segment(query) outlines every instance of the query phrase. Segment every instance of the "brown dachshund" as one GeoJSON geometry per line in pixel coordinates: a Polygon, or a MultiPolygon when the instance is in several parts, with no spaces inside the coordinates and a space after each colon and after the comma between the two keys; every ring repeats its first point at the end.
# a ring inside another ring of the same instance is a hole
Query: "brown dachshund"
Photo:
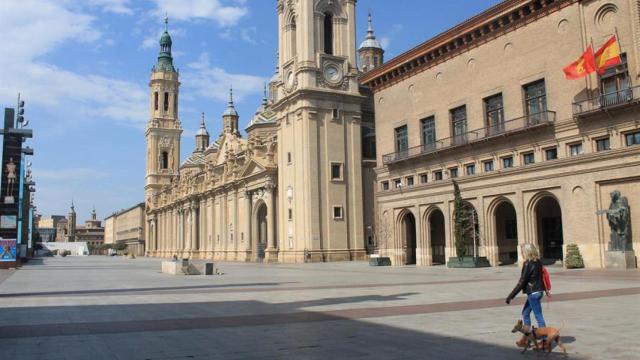
{"type": "Polygon", "coordinates": [[[518,320],[513,329],[512,328],[512,333],[521,332],[526,340],[522,353],[524,353],[530,346],[532,342],[536,350],[540,350],[538,342],[546,337],[546,339],[543,343],[543,351],[546,350],[550,353],[552,349],[553,342],[555,342],[560,349],[566,354],[566,349],[560,341],[560,330],[556,328],[551,327],[537,328],[524,325],[522,320],[518,320]]]}

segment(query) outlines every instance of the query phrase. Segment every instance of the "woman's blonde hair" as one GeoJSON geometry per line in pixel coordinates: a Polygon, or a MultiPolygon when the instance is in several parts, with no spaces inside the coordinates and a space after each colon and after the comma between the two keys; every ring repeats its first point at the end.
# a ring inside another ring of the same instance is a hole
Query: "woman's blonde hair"
{"type": "Polygon", "coordinates": [[[522,245],[522,253],[525,260],[526,261],[540,260],[540,257],[538,249],[536,245],[529,243],[527,243],[522,245]]]}

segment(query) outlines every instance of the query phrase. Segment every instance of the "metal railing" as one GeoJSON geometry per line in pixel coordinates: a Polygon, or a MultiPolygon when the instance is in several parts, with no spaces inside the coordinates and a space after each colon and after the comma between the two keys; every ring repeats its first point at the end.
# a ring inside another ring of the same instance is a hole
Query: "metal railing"
{"type": "Polygon", "coordinates": [[[401,151],[383,155],[382,159],[384,165],[386,165],[416,157],[462,146],[476,142],[493,138],[537,127],[544,126],[554,123],[556,118],[556,113],[553,111],[546,111],[502,122],[495,125],[474,130],[455,136],[439,140],[435,142],[414,147],[401,151]]]}
{"type": "Polygon", "coordinates": [[[629,104],[640,101],[640,85],[617,91],[600,95],[586,100],[573,103],[573,115],[578,116],[597,111],[629,104]]]}

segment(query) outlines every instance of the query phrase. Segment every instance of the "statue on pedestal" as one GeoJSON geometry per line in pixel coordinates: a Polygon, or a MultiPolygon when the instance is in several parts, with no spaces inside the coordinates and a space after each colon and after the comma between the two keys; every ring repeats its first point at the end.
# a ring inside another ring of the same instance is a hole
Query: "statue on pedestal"
{"type": "Polygon", "coordinates": [[[630,238],[631,233],[630,224],[630,209],[627,198],[622,196],[620,192],[616,190],[610,193],[611,199],[611,203],[608,210],[597,211],[599,215],[606,214],[611,231],[609,247],[609,251],[626,251],[630,250],[631,239],[630,238]]]}

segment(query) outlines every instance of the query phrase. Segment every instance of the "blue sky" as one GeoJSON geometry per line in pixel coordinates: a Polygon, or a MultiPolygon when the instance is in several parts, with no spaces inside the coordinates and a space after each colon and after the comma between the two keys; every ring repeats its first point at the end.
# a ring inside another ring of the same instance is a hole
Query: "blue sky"
{"type": "MultiPolygon", "coordinates": [[[[201,112],[205,112],[207,126],[213,138],[219,133],[229,85],[233,83],[237,107],[244,127],[260,102],[263,83],[273,75],[277,42],[276,0],[1,0],[0,8],[0,106],[14,108],[20,91],[27,104],[26,114],[34,131],[34,139],[30,141],[36,153],[32,160],[34,178],[37,184],[36,203],[39,213],[46,215],[67,213],[72,198],[75,202],[79,221],[87,220],[92,206],[96,207],[100,218],[143,200],[145,165],[145,147],[144,128],[148,118],[148,84],[151,67],[155,64],[165,11],[169,16],[169,27],[173,40],[174,63],[181,71],[181,119],[185,129],[182,148],[183,159],[192,151],[201,112]]],[[[373,11],[375,33],[386,48],[386,58],[390,59],[500,1],[494,0],[460,0],[438,1],[408,0],[358,0],[358,43],[366,34],[366,13],[373,11]]]]}

